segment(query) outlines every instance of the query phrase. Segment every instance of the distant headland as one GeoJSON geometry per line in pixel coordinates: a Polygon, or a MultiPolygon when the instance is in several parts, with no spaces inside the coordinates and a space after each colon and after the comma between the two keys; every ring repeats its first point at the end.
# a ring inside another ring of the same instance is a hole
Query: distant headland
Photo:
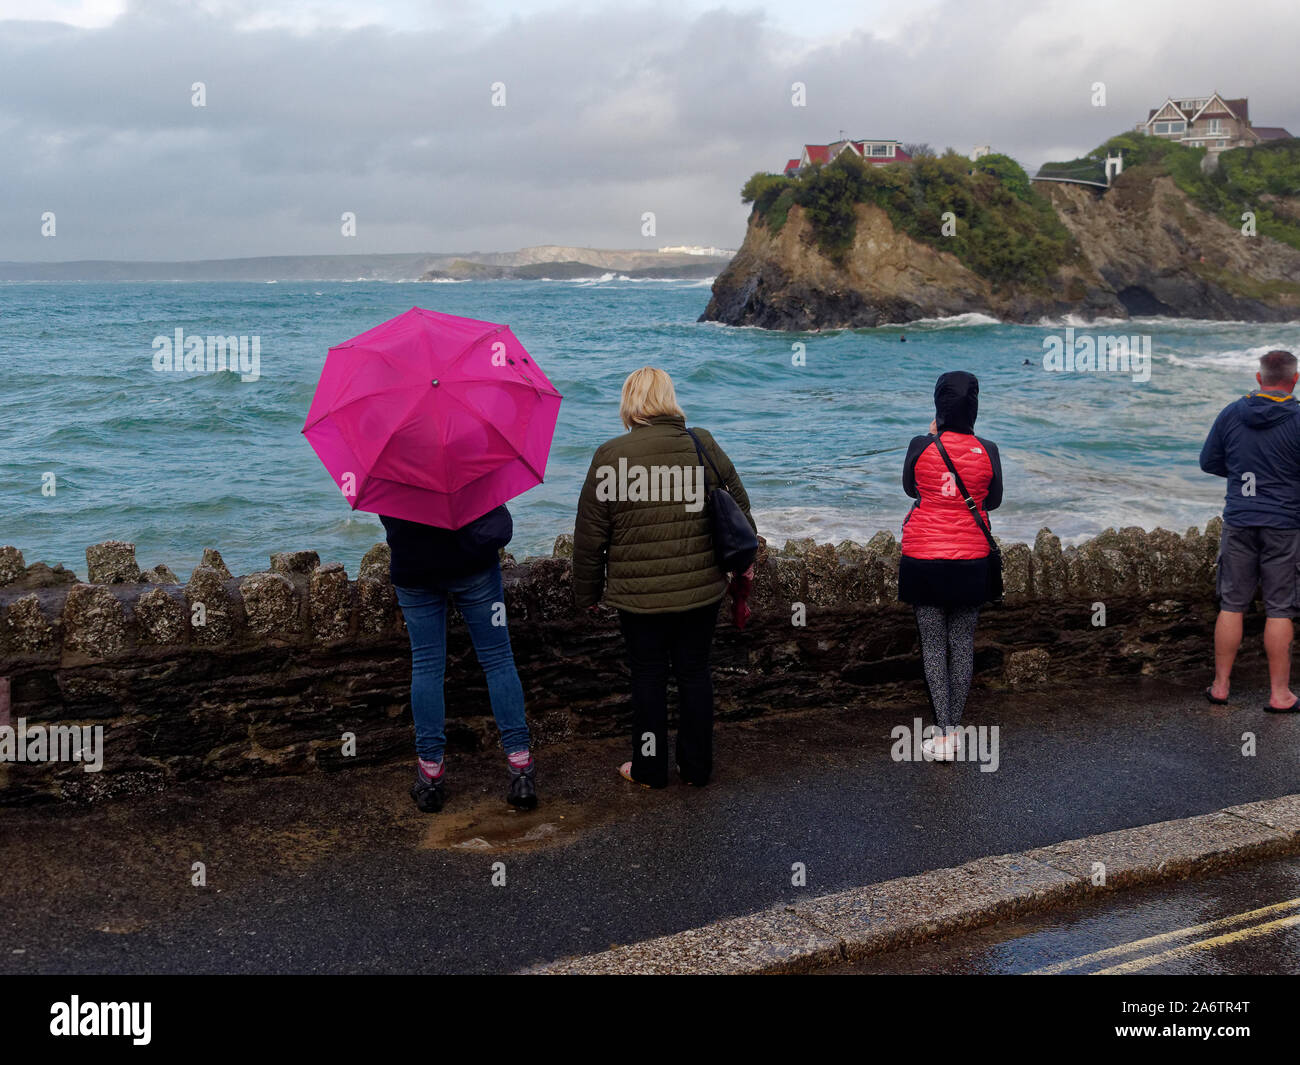
{"type": "Polygon", "coordinates": [[[0,281],[72,281],[105,282],[227,281],[242,282],[294,281],[413,281],[521,279],[600,277],[609,272],[635,278],[702,278],[715,276],[734,254],[726,249],[685,247],[619,250],[553,245],[542,245],[508,252],[416,253],[275,256],[183,261],[137,261],[87,260],[56,262],[0,262],[0,281]]]}

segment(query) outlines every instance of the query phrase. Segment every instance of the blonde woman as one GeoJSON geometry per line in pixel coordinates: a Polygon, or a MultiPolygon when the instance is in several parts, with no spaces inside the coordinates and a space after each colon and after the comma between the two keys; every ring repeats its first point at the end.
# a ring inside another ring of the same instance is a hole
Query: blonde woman
{"type": "Polygon", "coordinates": [[[668,784],[667,688],[670,669],[676,679],[680,701],[675,763],[682,781],[702,787],[712,773],[713,696],[709,657],[719,606],[729,583],[716,562],[704,492],[722,487],[732,495],[753,528],[749,499],[730,459],[705,429],[688,429],[669,374],[646,366],[630,374],[623,385],[620,414],[626,432],[600,445],[595,454],[581,494],[575,528],[573,582],[576,606],[591,609],[603,600],[618,610],[631,673],[634,757],[619,768],[624,778],[651,788],[668,784]]]}

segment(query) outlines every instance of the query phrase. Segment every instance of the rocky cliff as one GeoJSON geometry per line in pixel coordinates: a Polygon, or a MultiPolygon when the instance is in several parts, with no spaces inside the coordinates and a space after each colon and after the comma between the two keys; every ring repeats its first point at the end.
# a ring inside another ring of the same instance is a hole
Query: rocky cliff
{"type": "Polygon", "coordinates": [[[1169,177],[1145,166],[1122,173],[1109,189],[1036,180],[1033,191],[1045,198],[1073,240],[1069,256],[1045,279],[991,281],[943,249],[943,239],[925,243],[897,227],[883,208],[870,203],[856,203],[853,241],[838,261],[822,252],[807,211],[792,205],[782,226],[773,226],[757,208],[751,215],[743,245],[729,266],[717,277],[703,320],[784,330],[860,327],[979,312],[1017,323],[1073,315],[1083,320],[1156,314],[1208,319],[1289,320],[1300,318],[1300,250],[1262,235],[1250,236],[1196,205],[1169,177]]]}

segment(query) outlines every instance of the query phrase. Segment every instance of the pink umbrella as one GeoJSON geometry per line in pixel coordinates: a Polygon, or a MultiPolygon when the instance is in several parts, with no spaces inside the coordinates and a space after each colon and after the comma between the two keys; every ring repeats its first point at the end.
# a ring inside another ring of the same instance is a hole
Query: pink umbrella
{"type": "Polygon", "coordinates": [[[457,529],[542,481],[562,397],[507,326],[414,308],[329,350],[302,432],[354,509],[457,529]]]}

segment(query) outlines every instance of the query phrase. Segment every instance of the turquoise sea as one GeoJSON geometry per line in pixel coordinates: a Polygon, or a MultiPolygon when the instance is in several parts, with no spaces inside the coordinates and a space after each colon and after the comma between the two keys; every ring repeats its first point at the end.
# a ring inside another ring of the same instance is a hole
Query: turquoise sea
{"type": "Polygon", "coordinates": [[[875,329],[791,335],[695,322],[710,296],[708,281],[629,281],[611,277],[601,281],[429,283],[0,283],[0,436],[3,446],[0,542],[21,547],[28,562],[62,563],[85,576],[85,545],[112,538],[134,541],[142,567],[167,562],[184,580],[206,546],[217,547],[236,574],[264,569],[270,551],[310,548],[356,572],[360,557],[383,533],[376,517],[352,512],[299,432],[328,347],[414,306],[510,324],[565,397],[545,483],[514,502],[516,556],[548,553],[557,533],[571,530],[577,495],[594,447],[619,432],[618,389],[628,371],[649,363],[671,372],[690,422],[709,427],[734,459],[755,505],[761,533],[779,544],[789,537],[864,540],[880,528],[898,532],[908,504],[898,483],[906,441],[929,425],[933,380],[945,369],[969,369],[982,381],[980,432],[1001,444],[1007,503],[993,518],[999,537],[1030,540],[1043,525],[1072,542],[1112,525],[1164,526],[1180,531],[1219,512],[1223,483],[1200,473],[1196,458],[1205,432],[1221,405],[1251,388],[1257,354],[1278,346],[1300,351],[1300,326],[1154,319],[1076,327],[1077,332],[1150,336],[1150,380],[1119,373],[1051,373],[1043,368],[1044,338],[1063,335],[1066,321],[1014,327],[975,316],[875,329]],[[247,383],[234,374],[165,374],[153,370],[153,337],[184,333],[260,336],[260,380],[247,383]],[[792,366],[792,344],[806,345],[806,366],[792,366]],[[43,475],[53,473],[55,493],[42,493],[43,475]]]}

